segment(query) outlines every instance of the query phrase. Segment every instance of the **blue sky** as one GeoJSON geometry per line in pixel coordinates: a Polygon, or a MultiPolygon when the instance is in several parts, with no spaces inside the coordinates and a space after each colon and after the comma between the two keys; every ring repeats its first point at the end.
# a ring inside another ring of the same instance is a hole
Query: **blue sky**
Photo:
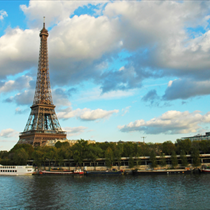
{"type": "Polygon", "coordinates": [[[38,32],[42,29],[43,17],[46,16],[46,26],[49,31],[48,46],[49,63],[52,93],[57,115],[62,128],[67,131],[68,139],[89,139],[101,142],[106,141],[141,141],[144,135],[146,142],[163,142],[169,140],[175,142],[178,138],[195,135],[199,133],[203,134],[209,130],[210,116],[209,107],[210,79],[210,33],[209,29],[210,5],[209,1],[66,1],[34,1],[0,1],[0,128],[0,150],[10,150],[18,140],[19,132],[23,131],[29,116],[35,90],[36,79],[40,41],[38,32]]]}

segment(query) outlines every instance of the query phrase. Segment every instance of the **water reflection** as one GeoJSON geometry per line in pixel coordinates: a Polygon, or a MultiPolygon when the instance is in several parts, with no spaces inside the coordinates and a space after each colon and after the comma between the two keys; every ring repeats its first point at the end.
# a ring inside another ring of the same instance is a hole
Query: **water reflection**
{"type": "Polygon", "coordinates": [[[96,176],[92,177],[88,176],[23,176],[13,177],[1,176],[0,187],[1,191],[0,202],[0,206],[4,208],[17,209],[24,208],[33,209],[209,209],[208,194],[210,182],[210,175],[160,175],[158,176],[96,176]]]}

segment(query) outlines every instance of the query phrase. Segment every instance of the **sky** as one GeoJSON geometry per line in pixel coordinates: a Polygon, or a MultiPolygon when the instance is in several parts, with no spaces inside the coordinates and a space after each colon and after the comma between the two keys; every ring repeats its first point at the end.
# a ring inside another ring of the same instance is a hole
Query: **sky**
{"type": "Polygon", "coordinates": [[[56,112],[62,128],[66,131],[68,140],[82,139],[100,142],[109,141],[142,141],[156,143],[167,141],[175,142],[179,138],[201,134],[210,131],[210,114],[209,109],[210,79],[210,1],[175,1],[171,0],[137,1],[98,1],[84,0],[61,1],[25,0],[23,1],[0,1],[0,150],[9,150],[16,144],[19,138],[19,133],[23,131],[29,116],[34,97],[38,64],[40,41],[39,33],[43,25],[43,16],[45,16],[46,27],[49,31],[48,44],[49,67],[53,101],[56,107],[56,112]]]}

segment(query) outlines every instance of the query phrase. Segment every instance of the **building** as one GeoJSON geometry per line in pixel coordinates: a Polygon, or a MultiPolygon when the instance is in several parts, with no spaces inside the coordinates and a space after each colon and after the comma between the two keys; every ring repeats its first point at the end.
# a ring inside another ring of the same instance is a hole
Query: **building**
{"type": "Polygon", "coordinates": [[[55,106],[53,103],[50,84],[49,73],[48,58],[47,41],[48,35],[49,37],[48,31],[45,27],[45,21],[39,35],[40,37],[40,46],[39,61],[35,93],[34,98],[33,104],[31,107],[31,112],[24,130],[22,133],[20,133],[18,144],[22,144],[25,143],[30,144],[34,146],[41,146],[45,145],[48,140],[53,140],[57,139],[66,140],[66,132],[62,130],[55,112],[55,106]]]}
{"type": "Polygon", "coordinates": [[[206,132],[205,135],[198,134],[194,136],[190,137],[185,137],[181,138],[182,140],[189,139],[192,141],[208,140],[210,140],[210,132],[206,132]]]}
{"type": "MultiPolygon", "coordinates": [[[[60,141],[61,143],[68,142],[70,146],[72,146],[77,143],[78,143],[79,140],[67,140],[69,139],[63,140],[59,139],[56,139],[52,140],[48,140],[45,145],[46,146],[55,146],[56,143],[60,141]]],[[[94,144],[97,142],[94,140],[85,140],[89,143],[87,144],[94,144]]]]}

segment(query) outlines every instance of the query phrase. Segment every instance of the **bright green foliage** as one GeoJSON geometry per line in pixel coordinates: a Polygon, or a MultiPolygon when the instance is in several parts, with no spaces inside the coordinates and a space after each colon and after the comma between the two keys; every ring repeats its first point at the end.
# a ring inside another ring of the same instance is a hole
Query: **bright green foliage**
{"type": "Polygon", "coordinates": [[[181,161],[181,165],[186,167],[188,164],[187,158],[185,152],[183,151],[181,151],[180,157],[181,161]]]}
{"type": "Polygon", "coordinates": [[[175,152],[173,151],[171,155],[171,164],[174,169],[178,164],[178,162],[177,157],[175,152]]]}

